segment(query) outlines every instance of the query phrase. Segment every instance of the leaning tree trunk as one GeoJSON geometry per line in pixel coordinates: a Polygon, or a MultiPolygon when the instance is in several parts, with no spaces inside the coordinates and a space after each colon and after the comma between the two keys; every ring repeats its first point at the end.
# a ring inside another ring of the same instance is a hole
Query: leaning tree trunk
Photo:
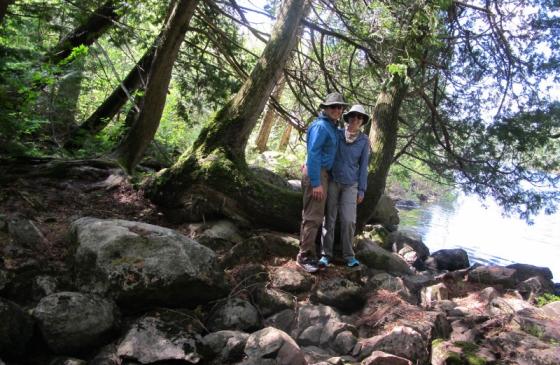
{"type": "Polygon", "coordinates": [[[125,78],[93,113],[78,127],[71,132],[63,148],[71,151],[81,148],[83,144],[89,137],[93,136],[105,128],[110,121],[121,110],[128,100],[128,95],[132,95],[139,89],[143,88],[155,51],[155,45],[147,50],[143,56],[125,78]]]}
{"type": "Polygon", "coordinates": [[[162,32],[162,38],[157,41],[161,42],[156,49],[153,61],[149,72],[143,106],[133,126],[114,152],[114,156],[127,172],[131,172],[140,161],[146,149],[153,138],[158,128],[165,103],[173,66],[177,57],[180,46],[184,39],[188,24],[196,8],[198,0],[177,0],[170,6],[168,19],[162,32]]]}
{"type": "Polygon", "coordinates": [[[297,231],[301,212],[301,194],[292,192],[286,188],[273,185],[262,180],[250,171],[245,161],[245,150],[249,136],[256,124],[258,117],[263,110],[267,100],[282,72],[284,66],[296,41],[300,23],[309,6],[308,0],[286,0],[279,13],[270,38],[260,58],[245,83],[232,99],[207,123],[191,150],[185,153],[174,166],[163,171],[146,185],[146,195],[179,220],[200,220],[217,216],[226,216],[239,222],[261,225],[292,232],[297,231]]]}
{"type": "Polygon", "coordinates": [[[288,145],[290,138],[292,130],[292,126],[291,124],[287,124],[280,139],[278,147],[278,151],[283,152],[285,151],[288,145]]]}
{"type": "MultiPolygon", "coordinates": [[[[274,123],[275,117],[275,112],[273,107],[271,103],[269,103],[267,110],[263,119],[261,127],[255,143],[256,143],[257,150],[261,153],[265,152],[267,149],[267,145],[270,134],[274,123]]],[[[273,93],[272,97],[277,100],[281,97],[284,87],[285,83],[283,79],[281,78],[276,87],[273,93]]]]}
{"type": "Polygon", "coordinates": [[[363,201],[358,207],[357,232],[361,231],[363,227],[372,217],[376,206],[385,189],[387,176],[394,156],[397,141],[398,121],[398,116],[401,105],[407,90],[407,86],[402,78],[395,76],[386,89],[382,90],[378,96],[374,109],[371,129],[369,135],[372,151],[369,166],[369,172],[367,181],[368,187],[363,201]]]}
{"type": "Polygon", "coordinates": [[[122,14],[119,10],[120,5],[117,0],[109,0],[92,12],[91,16],[61,40],[49,53],[45,58],[49,62],[53,64],[57,64],[69,56],[74,48],[83,45],[89,46],[95,42],[99,37],[105,33],[122,14]]]}

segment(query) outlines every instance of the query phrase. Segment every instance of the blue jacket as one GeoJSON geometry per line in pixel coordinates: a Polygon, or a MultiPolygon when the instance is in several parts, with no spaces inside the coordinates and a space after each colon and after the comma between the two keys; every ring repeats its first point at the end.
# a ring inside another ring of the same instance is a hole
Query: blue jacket
{"type": "Polygon", "coordinates": [[[358,182],[358,195],[363,197],[367,188],[367,182],[368,166],[370,150],[369,139],[365,134],[361,133],[353,143],[347,143],[345,139],[344,129],[337,129],[338,143],[338,147],[335,160],[332,169],[331,174],[334,181],[346,185],[352,185],[358,182]]]}
{"type": "Polygon", "coordinates": [[[307,132],[307,171],[312,187],[317,187],[321,185],[320,176],[321,167],[331,171],[337,149],[337,130],[334,124],[322,112],[310,125],[307,132]]]}

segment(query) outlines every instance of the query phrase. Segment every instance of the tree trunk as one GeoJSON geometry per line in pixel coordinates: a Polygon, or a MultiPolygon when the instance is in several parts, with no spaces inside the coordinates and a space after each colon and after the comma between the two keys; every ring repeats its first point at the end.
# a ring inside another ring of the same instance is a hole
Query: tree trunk
{"type": "Polygon", "coordinates": [[[14,0],[0,0],[0,26],[2,23],[4,18],[7,11],[8,6],[14,2],[14,0]]]}
{"type": "MultiPolygon", "coordinates": [[[[268,140],[274,123],[276,112],[270,103],[263,119],[262,125],[256,140],[256,144],[257,150],[261,153],[267,150],[267,146],[268,140]]],[[[282,77],[277,85],[275,90],[272,95],[277,101],[281,97],[284,87],[285,83],[282,77]]]]}
{"type": "Polygon", "coordinates": [[[94,11],[89,18],[61,40],[49,53],[46,57],[47,61],[53,64],[57,64],[69,56],[74,48],[83,45],[89,46],[96,40],[108,29],[114,24],[112,23],[121,16],[122,12],[117,11],[119,6],[116,0],[108,0],[101,6],[94,11]]]}
{"type": "Polygon", "coordinates": [[[258,177],[248,169],[245,159],[245,150],[249,136],[275,84],[280,77],[284,66],[296,41],[298,28],[301,21],[308,8],[309,0],[286,0],[279,13],[269,41],[250,76],[235,96],[207,123],[191,150],[183,155],[175,165],[161,173],[146,185],[146,195],[179,220],[199,220],[216,216],[226,216],[239,222],[255,224],[293,232],[297,231],[301,213],[301,194],[268,183],[258,177]]]}
{"type": "Polygon", "coordinates": [[[168,19],[161,34],[162,38],[158,40],[159,44],[156,50],[149,72],[143,107],[140,112],[136,121],[124,139],[113,154],[126,171],[131,172],[141,159],[147,147],[152,140],[157,130],[165,104],[168,89],[171,78],[171,74],[180,46],[184,39],[188,24],[193,14],[197,4],[198,0],[176,0],[170,7],[168,19]]]}
{"type": "Polygon", "coordinates": [[[278,147],[278,151],[283,152],[286,150],[291,135],[292,129],[293,128],[291,124],[287,124],[281,137],[278,147]]]}
{"type": "Polygon", "coordinates": [[[155,51],[155,45],[147,50],[143,56],[125,78],[86,121],[73,131],[67,139],[64,148],[68,150],[78,150],[88,138],[96,134],[106,127],[109,122],[122,108],[128,100],[127,92],[131,95],[144,86],[150,65],[151,65],[155,51]]]}
{"type": "Polygon", "coordinates": [[[395,76],[389,84],[378,96],[374,110],[369,137],[372,150],[369,166],[369,171],[367,183],[367,190],[363,201],[358,207],[358,216],[357,220],[356,231],[360,232],[373,215],[375,207],[384,191],[386,183],[386,179],[393,159],[396,147],[398,126],[398,119],[399,111],[407,90],[407,86],[402,78],[395,76]]]}

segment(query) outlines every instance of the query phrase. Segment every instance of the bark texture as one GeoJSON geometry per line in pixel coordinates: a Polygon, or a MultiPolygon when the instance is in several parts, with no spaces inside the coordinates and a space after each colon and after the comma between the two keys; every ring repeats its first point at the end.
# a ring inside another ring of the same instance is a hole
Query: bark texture
{"type": "MultiPolygon", "coordinates": [[[[268,141],[272,128],[274,124],[276,114],[274,108],[269,104],[261,125],[256,141],[256,145],[258,152],[262,153],[267,150],[267,145],[268,141]]],[[[277,100],[281,97],[284,87],[285,83],[282,77],[276,87],[273,93],[272,97],[277,100]]]]}
{"type": "Polygon", "coordinates": [[[249,136],[272,91],[295,44],[299,25],[309,6],[308,0],[286,0],[282,6],[273,29],[271,37],[251,74],[239,91],[207,124],[193,146],[192,150],[185,153],[174,166],[162,172],[146,186],[146,193],[151,199],[163,208],[174,213],[178,220],[196,220],[207,219],[211,216],[225,216],[240,222],[268,227],[284,231],[297,232],[301,214],[301,194],[270,183],[250,171],[245,160],[245,150],[249,136]]]}
{"type": "Polygon", "coordinates": [[[8,6],[14,2],[14,0],[0,0],[0,24],[2,24],[4,18],[7,11],[8,6]]]}
{"type": "Polygon", "coordinates": [[[279,142],[278,149],[279,151],[284,152],[286,149],[291,135],[292,129],[293,128],[291,124],[287,124],[286,126],[279,142]]]}
{"type": "Polygon", "coordinates": [[[396,147],[398,126],[398,116],[401,105],[407,90],[407,86],[401,78],[395,76],[386,89],[382,90],[377,99],[372,118],[372,126],[369,135],[372,151],[369,164],[368,187],[363,201],[358,207],[357,228],[357,232],[360,232],[373,215],[376,206],[385,189],[387,176],[392,163],[396,147]]]}
{"type": "Polygon", "coordinates": [[[171,77],[171,72],[176,59],[180,46],[184,39],[188,24],[193,14],[197,4],[198,0],[176,0],[170,7],[168,19],[166,23],[152,62],[149,73],[143,107],[140,112],[137,119],[129,132],[115,151],[114,155],[123,168],[129,172],[139,163],[147,147],[152,140],[157,130],[165,104],[168,89],[171,77]]]}
{"type": "Polygon", "coordinates": [[[47,57],[47,61],[56,64],[68,57],[74,48],[83,45],[88,46],[92,44],[108,29],[112,26],[113,22],[120,17],[120,12],[117,11],[120,6],[118,0],[108,0],[93,12],[89,18],[61,40],[53,49],[47,57]]]}

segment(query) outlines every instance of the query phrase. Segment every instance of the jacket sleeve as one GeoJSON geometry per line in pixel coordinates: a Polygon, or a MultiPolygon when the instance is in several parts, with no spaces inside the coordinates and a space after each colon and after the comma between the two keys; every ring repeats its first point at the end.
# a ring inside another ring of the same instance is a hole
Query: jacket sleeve
{"type": "Polygon", "coordinates": [[[359,168],[358,191],[358,196],[363,197],[367,188],[367,182],[368,168],[370,152],[370,146],[369,141],[366,137],[366,142],[364,145],[360,158],[359,168]]]}
{"type": "Polygon", "coordinates": [[[327,136],[326,133],[327,133],[321,125],[317,124],[311,126],[308,132],[307,153],[307,169],[311,184],[312,187],[317,187],[321,185],[320,175],[321,165],[321,158],[322,148],[327,136]]]}

